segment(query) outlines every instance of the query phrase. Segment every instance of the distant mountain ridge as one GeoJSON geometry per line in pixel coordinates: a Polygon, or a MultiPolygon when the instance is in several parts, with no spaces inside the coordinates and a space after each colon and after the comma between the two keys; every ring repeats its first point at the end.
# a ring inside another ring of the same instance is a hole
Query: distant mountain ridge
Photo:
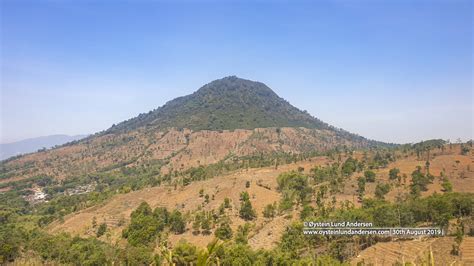
{"type": "Polygon", "coordinates": [[[52,135],[39,137],[35,138],[31,138],[19,141],[8,143],[0,144],[0,160],[8,159],[10,157],[33,152],[43,148],[50,148],[55,146],[60,145],[87,137],[87,135],[75,135],[73,136],[61,134],[52,135]]]}

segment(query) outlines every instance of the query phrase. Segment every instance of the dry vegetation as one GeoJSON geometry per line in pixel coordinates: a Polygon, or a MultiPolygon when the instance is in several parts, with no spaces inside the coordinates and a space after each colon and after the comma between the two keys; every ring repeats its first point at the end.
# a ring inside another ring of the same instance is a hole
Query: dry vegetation
{"type": "MultiPolygon", "coordinates": [[[[174,233],[168,226],[162,233],[169,249],[179,247],[182,240],[204,250],[215,239],[221,216],[212,221],[208,233],[196,233],[192,223],[201,212],[217,213],[225,200],[230,199],[230,208],[226,208],[223,215],[234,234],[244,225],[249,225],[248,244],[254,250],[265,250],[271,252],[280,246],[286,233],[297,224],[301,224],[301,216],[305,207],[313,207],[313,215],[327,207],[330,212],[336,212],[340,209],[359,208],[368,199],[383,198],[388,202],[396,203],[411,198],[414,171],[418,168],[422,174],[433,177],[418,197],[422,198],[435,194],[447,193],[444,183],[449,182],[451,192],[474,193],[474,151],[463,152],[461,144],[451,144],[418,151],[412,148],[374,149],[357,149],[363,143],[350,143],[332,136],[326,136],[316,129],[273,129],[237,130],[232,132],[173,130],[159,133],[154,141],[144,141],[145,132],[137,131],[121,145],[106,145],[124,140],[124,136],[104,136],[61,148],[25,156],[8,162],[4,165],[10,172],[22,175],[9,177],[3,182],[49,173],[54,177],[53,182],[48,184],[51,188],[63,186],[66,176],[59,173],[96,172],[108,167],[107,171],[101,171],[103,179],[119,170],[128,178],[132,178],[123,171],[137,166],[144,167],[162,162],[161,173],[157,173],[156,178],[166,173],[168,177],[155,184],[145,183],[132,190],[122,179],[111,179],[119,185],[107,190],[107,196],[101,200],[76,197],[73,205],[50,204],[41,210],[43,215],[48,213],[48,207],[61,206],[52,212],[45,228],[48,233],[60,237],[64,232],[87,239],[98,239],[110,247],[128,249],[132,243],[122,234],[134,223],[131,214],[145,202],[152,208],[165,207],[169,210],[179,210],[183,215],[185,223],[184,231],[174,233]],[[328,150],[342,143],[355,149],[336,149],[314,157],[298,156],[276,165],[270,160],[270,166],[249,168],[245,163],[236,168],[184,181],[195,172],[186,172],[189,167],[203,166],[201,170],[211,168],[213,163],[224,161],[231,154],[238,157],[261,151],[271,154],[274,150],[292,154],[301,154],[315,147],[328,150]],[[264,217],[263,212],[271,203],[281,208],[286,188],[282,187],[280,177],[294,172],[306,179],[304,186],[310,188],[310,195],[300,201],[293,199],[289,209],[278,209],[274,217],[264,217]],[[250,202],[257,218],[244,220],[241,213],[242,191],[248,192],[250,202]],[[376,181],[367,181],[362,199],[359,193],[359,180],[369,170],[373,172],[376,181]],[[113,157],[130,163],[118,165],[118,169],[109,166],[116,162],[113,157]],[[388,191],[381,196],[377,194],[377,187],[386,185],[388,191]],[[354,168],[345,175],[344,169],[352,160],[354,168]],[[392,169],[398,169],[398,179],[390,178],[392,169]],[[324,188],[328,189],[326,196],[319,198],[318,194],[324,188]],[[104,233],[98,234],[98,225],[106,225],[104,233]],[[318,179],[317,173],[323,171],[324,179],[318,179]],[[329,169],[333,169],[337,177],[332,177],[329,169]],[[85,161],[90,168],[81,168],[85,161]],[[337,138],[328,142],[327,137],[337,138]]],[[[474,260],[474,241],[469,236],[459,245],[460,255],[451,254],[451,249],[457,243],[454,236],[440,238],[392,239],[374,244],[354,243],[344,247],[351,250],[341,259],[355,265],[360,262],[376,265],[390,265],[401,262],[424,263],[429,255],[440,265],[467,265],[474,260]]],[[[451,220],[448,233],[456,235],[457,220],[451,220]]],[[[332,252],[330,246],[320,246],[320,254],[332,252]]],[[[160,252],[161,245],[150,245],[152,252],[160,252]]],[[[68,195],[57,192],[67,202],[68,195]]],[[[3,187],[2,193],[8,193],[8,187],[3,187]]],[[[24,257],[16,263],[29,260],[24,257]]],[[[30,263],[37,263],[33,256],[30,263]]]]}
{"type": "Polygon", "coordinates": [[[23,156],[17,159],[2,162],[0,183],[15,181],[35,176],[44,175],[50,176],[56,179],[61,179],[99,172],[110,171],[125,166],[147,166],[157,164],[162,165],[161,172],[166,173],[173,170],[183,171],[192,167],[211,164],[222,160],[230,155],[237,156],[251,155],[257,153],[281,152],[288,153],[302,153],[316,150],[321,151],[329,150],[342,145],[353,148],[367,147],[368,142],[364,140],[355,141],[336,135],[333,131],[325,130],[298,128],[271,128],[248,130],[199,131],[171,129],[167,131],[158,131],[148,128],[140,128],[132,132],[105,135],[91,138],[66,146],[23,156]]]}
{"type": "MultiPolygon", "coordinates": [[[[226,197],[231,199],[233,206],[230,216],[233,231],[245,222],[238,215],[239,194],[243,191],[249,191],[250,199],[258,215],[254,228],[249,238],[249,243],[252,247],[269,249],[275,246],[287,225],[299,215],[296,209],[292,218],[278,216],[272,220],[265,220],[261,214],[266,205],[280,200],[280,194],[277,190],[276,178],[280,173],[301,169],[308,173],[310,168],[329,165],[339,160],[321,156],[308,159],[301,162],[276,167],[269,167],[236,171],[207,180],[194,182],[184,187],[164,186],[149,188],[115,196],[101,206],[94,207],[66,216],[63,222],[56,221],[48,228],[52,232],[60,232],[64,231],[83,236],[91,236],[95,234],[91,229],[92,222],[95,216],[98,223],[105,222],[110,230],[110,235],[101,237],[105,241],[126,243],[121,237],[121,231],[127,226],[131,212],[143,201],[147,202],[153,207],[162,206],[172,209],[176,208],[185,213],[193,213],[201,206],[203,210],[216,210],[226,197]],[[213,198],[208,204],[204,204],[204,200],[198,196],[201,189],[213,198]],[[245,185],[247,181],[251,182],[248,189],[245,185]]],[[[474,185],[473,158],[472,153],[467,155],[459,155],[459,145],[454,145],[450,148],[432,150],[430,161],[430,171],[437,177],[423,194],[425,196],[435,193],[443,193],[439,173],[443,171],[453,185],[453,192],[474,192],[474,185]]],[[[398,153],[398,160],[389,164],[387,168],[374,169],[377,182],[391,184],[392,188],[385,198],[390,201],[395,201],[397,196],[409,194],[410,175],[417,166],[422,166],[426,163],[422,158],[418,159],[415,154],[406,154],[398,153]],[[389,179],[389,168],[400,168],[400,174],[408,177],[399,185],[389,179]]],[[[407,245],[403,254],[397,257],[405,256],[408,261],[423,253],[431,243],[421,241],[415,242],[406,241],[402,243],[383,243],[374,247],[374,251],[367,250],[361,254],[362,258],[375,256],[371,253],[383,254],[384,247],[392,247],[397,250],[398,245],[407,245]],[[421,244],[422,248],[418,248],[417,243],[421,244]],[[415,245],[417,249],[408,245],[415,245]]],[[[335,194],[338,205],[348,200],[356,206],[360,206],[360,202],[357,198],[357,178],[362,173],[353,173],[346,182],[343,191],[335,194]]],[[[183,239],[197,246],[205,247],[215,237],[211,235],[194,235],[189,222],[186,233],[179,235],[170,234],[169,239],[172,244],[183,239]]],[[[367,183],[366,197],[374,197],[375,183],[367,183]]],[[[363,158],[363,152],[355,152],[352,157],[363,158]]],[[[344,161],[348,156],[343,153],[340,160],[344,161]]]]}

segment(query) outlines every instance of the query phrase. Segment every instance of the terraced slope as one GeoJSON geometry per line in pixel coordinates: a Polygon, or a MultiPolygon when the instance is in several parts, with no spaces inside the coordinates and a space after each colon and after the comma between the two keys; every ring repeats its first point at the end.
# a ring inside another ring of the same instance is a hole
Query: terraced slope
{"type": "Polygon", "coordinates": [[[291,220],[287,219],[282,216],[275,218],[267,223],[260,229],[258,233],[251,237],[248,242],[250,246],[254,249],[269,249],[275,246],[280,240],[283,233],[286,227],[290,224],[291,220]]]}
{"type": "Polygon", "coordinates": [[[461,245],[461,262],[465,265],[474,265],[474,237],[464,237],[463,241],[461,245]]]}
{"type": "Polygon", "coordinates": [[[423,255],[428,251],[430,246],[436,239],[427,239],[425,240],[413,240],[407,241],[387,242],[379,243],[364,250],[354,259],[352,260],[351,265],[356,265],[360,262],[364,262],[365,264],[382,265],[392,265],[398,262],[407,262],[418,263],[423,255]]]}
{"type": "Polygon", "coordinates": [[[467,257],[451,255],[452,246],[454,243],[454,237],[447,236],[447,237],[409,240],[379,243],[362,251],[358,256],[351,261],[351,265],[357,265],[357,263],[363,262],[367,265],[395,265],[395,263],[416,263],[416,265],[427,265],[429,258],[430,251],[433,256],[433,260],[436,266],[452,265],[457,266],[474,265],[472,258],[474,242],[472,237],[466,237],[467,241],[462,244],[467,257]]]}
{"type": "MultiPolygon", "coordinates": [[[[276,217],[271,223],[266,223],[262,215],[262,211],[267,204],[272,204],[280,200],[280,194],[276,189],[277,185],[276,177],[280,173],[303,167],[309,169],[314,166],[327,164],[329,159],[322,157],[317,160],[306,161],[295,164],[282,165],[277,169],[270,167],[237,171],[208,180],[192,182],[189,186],[176,188],[172,186],[164,186],[149,188],[124,194],[116,195],[104,204],[79,211],[65,217],[63,222],[53,222],[47,229],[52,233],[68,232],[73,235],[88,236],[94,236],[95,232],[91,228],[94,218],[98,224],[104,223],[108,225],[110,236],[101,236],[102,241],[125,243],[121,236],[121,232],[129,222],[131,212],[138,207],[142,201],[146,201],[153,208],[161,206],[171,209],[176,208],[183,212],[192,212],[200,208],[204,210],[216,210],[226,197],[231,200],[232,209],[228,215],[232,222],[231,227],[235,232],[238,226],[246,222],[239,217],[239,200],[241,191],[247,191],[250,196],[250,200],[258,216],[254,222],[256,227],[260,228],[257,234],[250,236],[249,242],[252,246],[266,248],[273,247],[278,240],[289,221],[282,217],[276,217]],[[204,204],[204,199],[198,195],[201,189],[212,197],[208,204],[204,204]],[[246,181],[250,181],[250,188],[246,187],[246,181]]],[[[197,246],[204,247],[213,240],[214,235],[193,235],[191,221],[187,226],[187,231],[180,235],[171,234],[168,239],[172,245],[182,239],[184,239],[197,246]]]]}
{"type": "MultiPolygon", "coordinates": [[[[185,212],[193,212],[203,204],[203,198],[198,196],[200,189],[204,189],[204,194],[215,195],[213,200],[202,208],[206,210],[217,209],[226,196],[232,200],[234,207],[229,215],[232,221],[231,227],[235,231],[238,226],[245,222],[238,217],[239,201],[239,195],[244,189],[248,191],[259,218],[250,236],[249,243],[252,247],[264,249],[274,247],[285,228],[292,221],[277,216],[273,221],[267,222],[262,216],[262,211],[266,204],[270,204],[280,200],[281,194],[276,190],[277,184],[277,177],[280,173],[298,169],[301,166],[307,174],[315,166],[331,165],[339,159],[319,156],[295,163],[280,165],[276,170],[274,166],[270,167],[243,169],[227,173],[205,181],[196,181],[184,187],[178,187],[163,185],[159,187],[147,188],[125,194],[116,195],[103,205],[83,210],[65,217],[64,222],[54,222],[49,229],[54,233],[63,231],[84,236],[92,236],[96,234],[89,229],[95,216],[98,224],[105,222],[111,232],[110,240],[121,240],[121,230],[128,224],[130,214],[142,201],[146,201],[153,207],[164,206],[170,209],[177,208],[185,212]],[[246,181],[250,182],[250,188],[245,187],[246,181]]],[[[471,184],[474,174],[470,156],[466,155],[458,155],[459,151],[453,147],[453,151],[446,151],[442,154],[438,151],[432,153],[431,168],[434,173],[445,169],[448,177],[453,185],[453,191],[474,192],[474,188],[471,184]],[[460,178],[461,169],[464,173],[464,177],[460,178]]],[[[424,161],[416,161],[416,155],[411,155],[388,165],[389,169],[395,167],[408,176],[406,182],[395,188],[385,198],[390,201],[395,201],[398,192],[409,193],[410,174],[417,165],[423,166],[424,161]]],[[[356,206],[361,206],[356,196],[357,180],[361,173],[355,173],[348,177],[344,190],[334,195],[338,206],[347,199],[356,206]]],[[[188,231],[181,235],[170,235],[170,242],[175,243],[181,239],[185,239],[194,244],[203,247],[213,239],[215,235],[193,235],[191,229],[192,225],[188,223],[188,231]]],[[[387,168],[374,169],[378,181],[384,183],[390,183],[387,168]]],[[[423,195],[429,195],[435,192],[442,193],[439,178],[435,178],[434,183],[429,185],[423,195]]],[[[441,242],[433,246],[433,251],[437,254],[444,250],[450,250],[452,244],[441,242]],[[437,247],[443,247],[438,252],[437,247]]],[[[366,197],[374,197],[375,184],[367,184],[366,197]]],[[[363,152],[354,152],[353,157],[363,157],[363,152]]],[[[449,252],[440,257],[437,261],[447,257],[450,262],[449,252]]],[[[341,155],[341,161],[345,160],[348,155],[341,155]]],[[[106,236],[102,236],[101,240],[107,240],[106,236]]],[[[300,217],[296,212],[293,217],[300,217]]],[[[407,260],[414,258],[407,256],[407,260]]],[[[406,247],[405,251],[412,249],[406,247]]]]}

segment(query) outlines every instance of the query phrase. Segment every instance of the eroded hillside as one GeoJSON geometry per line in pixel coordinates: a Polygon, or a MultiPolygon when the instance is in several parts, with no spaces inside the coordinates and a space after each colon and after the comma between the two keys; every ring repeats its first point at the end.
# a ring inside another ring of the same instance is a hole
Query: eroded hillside
{"type": "Polygon", "coordinates": [[[136,131],[118,134],[108,134],[87,139],[77,143],[54,149],[35,153],[23,156],[17,159],[2,162],[0,183],[8,182],[36,176],[44,175],[59,179],[101,172],[113,171],[122,167],[128,167],[161,168],[161,173],[165,174],[172,170],[182,171],[196,166],[210,164],[234,157],[241,157],[249,155],[277,153],[300,154],[315,151],[323,152],[337,147],[360,148],[368,147],[372,144],[368,140],[362,139],[356,141],[341,136],[329,130],[324,130],[300,128],[261,128],[252,130],[216,131],[199,131],[171,129],[164,131],[143,128],[136,131]]]}

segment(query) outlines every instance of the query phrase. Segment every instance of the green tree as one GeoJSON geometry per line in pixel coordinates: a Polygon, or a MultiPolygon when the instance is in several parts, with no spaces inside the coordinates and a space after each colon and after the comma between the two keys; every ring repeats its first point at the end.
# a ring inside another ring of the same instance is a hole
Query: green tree
{"type": "Polygon", "coordinates": [[[243,226],[241,225],[238,226],[237,231],[235,237],[235,243],[240,244],[247,244],[248,242],[248,235],[250,231],[250,224],[246,223],[243,226]]]}
{"type": "Polygon", "coordinates": [[[358,196],[360,200],[362,200],[364,196],[365,192],[366,178],[364,177],[359,177],[358,180],[358,196]]]}
{"type": "Polygon", "coordinates": [[[163,227],[168,224],[169,220],[170,213],[169,212],[165,207],[157,207],[153,212],[153,216],[158,222],[160,229],[162,230],[163,227]]]}
{"type": "Polygon", "coordinates": [[[123,260],[124,260],[126,265],[149,265],[153,262],[152,251],[150,248],[142,246],[134,247],[136,246],[130,246],[130,245],[126,247],[123,260]]]}
{"type": "Polygon", "coordinates": [[[314,215],[314,208],[308,204],[305,204],[303,207],[303,208],[300,213],[300,219],[302,220],[306,220],[306,218],[311,217],[314,215]]]}
{"type": "Polygon", "coordinates": [[[411,190],[411,194],[414,196],[419,196],[421,192],[422,191],[426,191],[427,189],[427,185],[431,183],[433,178],[432,176],[428,174],[426,175],[422,173],[422,170],[420,166],[417,166],[416,170],[412,172],[412,182],[410,186],[411,190]]]}
{"type": "Polygon", "coordinates": [[[389,179],[392,180],[399,180],[400,178],[399,173],[400,175],[400,170],[397,168],[392,168],[391,170],[390,168],[389,175],[389,179]]]}
{"type": "Polygon", "coordinates": [[[367,182],[371,183],[375,182],[375,179],[376,175],[373,171],[369,170],[368,170],[364,172],[364,176],[367,182]]]}
{"type": "Polygon", "coordinates": [[[172,257],[173,262],[177,265],[179,266],[190,265],[196,264],[198,256],[197,249],[194,245],[192,245],[185,241],[180,241],[173,250],[172,257]]]}
{"type": "Polygon", "coordinates": [[[222,222],[219,227],[215,230],[215,236],[220,239],[223,240],[227,240],[232,238],[233,233],[231,228],[228,222],[222,222]]]}
{"type": "Polygon", "coordinates": [[[297,258],[300,250],[306,245],[305,236],[301,233],[303,229],[302,223],[294,223],[287,227],[281,238],[279,245],[279,248],[283,251],[290,253],[292,258],[297,258]]]}
{"type": "Polygon", "coordinates": [[[198,234],[200,233],[201,223],[201,217],[200,215],[196,215],[193,222],[192,226],[193,230],[193,234],[197,235],[198,234]]]}
{"type": "Polygon", "coordinates": [[[245,245],[237,244],[235,245],[231,245],[225,249],[225,253],[223,257],[222,264],[225,265],[254,265],[254,262],[256,257],[254,253],[248,245],[245,245]]]}
{"type": "Polygon", "coordinates": [[[307,201],[312,192],[311,188],[308,184],[307,177],[301,173],[293,171],[289,172],[283,173],[277,177],[278,189],[283,192],[286,191],[290,191],[297,195],[297,199],[301,204],[307,201]]]}
{"type": "Polygon", "coordinates": [[[343,164],[341,168],[342,174],[345,176],[349,176],[357,170],[358,161],[355,159],[351,157],[349,157],[343,164]]]}
{"type": "Polygon", "coordinates": [[[107,224],[105,223],[103,223],[99,225],[96,235],[98,236],[96,237],[102,237],[100,236],[104,235],[107,230],[107,224]]]}
{"type": "Polygon", "coordinates": [[[390,185],[388,184],[383,184],[379,183],[376,185],[375,192],[375,197],[378,199],[384,199],[384,197],[390,190],[390,185]]]}
{"type": "Polygon", "coordinates": [[[250,197],[247,191],[243,191],[245,192],[241,192],[240,195],[240,201],[247,201],[251,198],[250,197]]]}
{"type": "Polygon", "coordinates": [[[6,264],[7,261],[13,261],[20,253],[20,249],[24,240],[25,235],[23,232],[23,230],[11,224],[6,225],[0,225],[0,264],[6,264]]]}
{"type": "Polygon", "coordinates": [[[169,219],[170,229],[176,234],[180,234],[184,233],[186,225],[186,222],[182,214],[179,210],[174,210],[170,215],[169,219]]]}
{"type": "Polygon", "coordinates": [[[123,230],[122,236],[127,239],[132,246],[147,245],[153,244],[156,237],[159,232],[164,229],[164,224],[160,223],[160,220],[156,219],[150,207],[146,202],[142,202],[136,210],[131,213],[131,221],[128,227],[123,230]]]}
{"type": "Polygon", "coordinates": [[[250,201],[249,199],[241,201],[241,204],[239,214],[240,218],[241,218],[248,221],[249,220],[254,220],[252,219],[256,218],[256,214],[254,210],[250,201]]]}
{"type": "Polygon", "coordinates": [[[211,222],[210,218],[205,215],[202,218],[201,223],[202,233],[206,235],[210,234],[211,226],[211,222]]]}

